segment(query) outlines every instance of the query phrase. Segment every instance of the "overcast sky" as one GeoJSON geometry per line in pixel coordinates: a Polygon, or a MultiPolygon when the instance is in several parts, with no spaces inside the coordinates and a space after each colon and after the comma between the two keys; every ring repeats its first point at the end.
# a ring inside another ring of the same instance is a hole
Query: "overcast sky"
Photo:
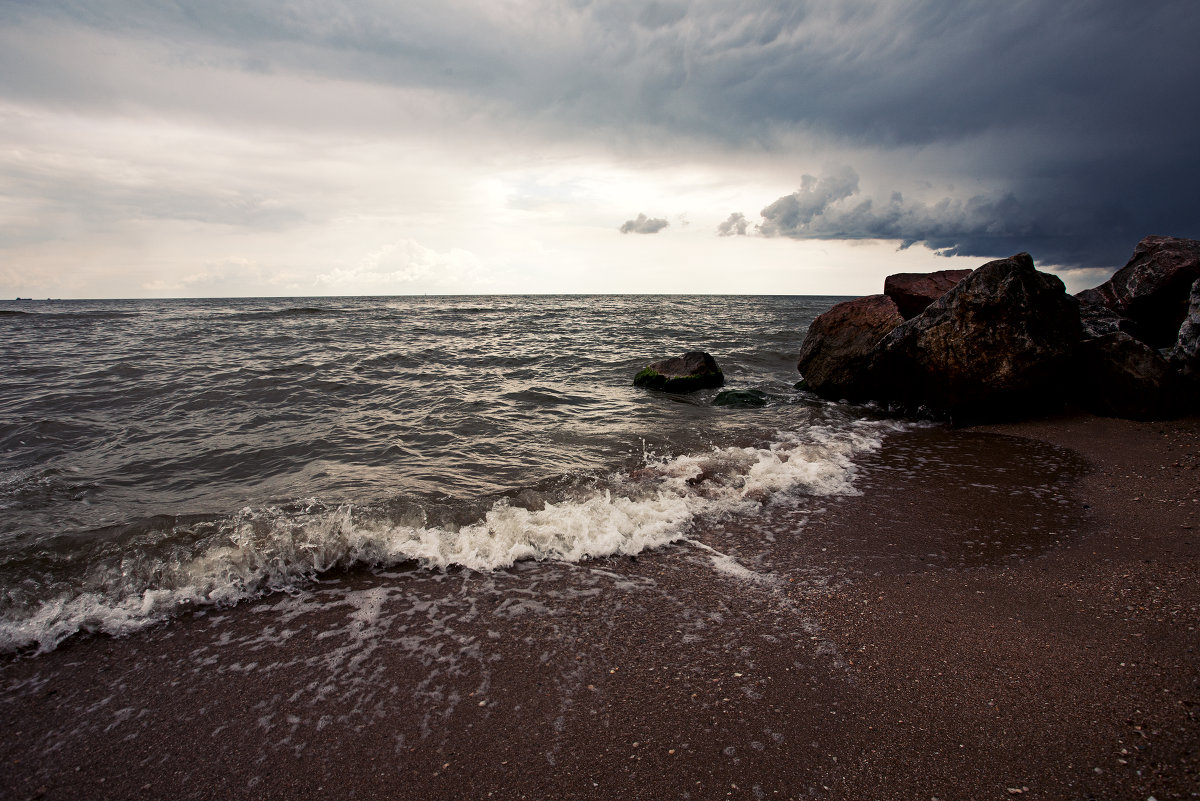
{"type": "Polygon", "coordinates": [[[1025,249],[1076,290],[1097,284],[1126,260],[1147,233],[1200,237],[1200,46],[1200,2],[1109,2],[710,2],[494,0],[261,1],[1,0],[0,5],[0,297],[107,297],[542,292],[873,293],[891,272],[972,267],[1025,249]]]}

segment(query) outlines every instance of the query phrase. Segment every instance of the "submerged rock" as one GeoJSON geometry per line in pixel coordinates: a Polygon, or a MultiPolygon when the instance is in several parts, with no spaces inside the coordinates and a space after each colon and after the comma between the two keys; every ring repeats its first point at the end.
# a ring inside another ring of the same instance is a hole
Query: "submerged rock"
{"type": "Polygon", "coordinates": [[[892,299],[905,320],[913,318],[955,286],[972,271],[971,270],[947,270],[924,273],[902,273],[889,276],[885,279],[884,294],[892,299]]]}
{"type": "Polygon", "coordinates": [[[1060,278],[1037,271],[1029,254],[1022,252],[1010,258],[990,262],[980,267],[918,315],[890,332],[877,347],[870,368],[878,397],[907,410],[924,407],[962,419],[1002,418],[1056,406],[1064,396],[1071,356],[1082,335],[1078,302],[1067,294],[1060,278]]]}
{"type": "Polygon", "coordinates": [[[761,407],[767,405],[768,395],[762,391],[751,389],[749,390],[728,390],[720,392],[713,400],[713,405],[720,406],[745,407],[761,407]]]}
{"type": "Polygon", "coordinates": [[[1156,349],[1170,347],[1175,343],[1180,326],[1188,312],[1190,286],[1200,277],[1200,241],[1166,236],[1148,236],[1138,243],[1130,260],[1105,283],[1075,295],[1081,302],[1099,304],[1132,321],[1127,331],[1156,349]]]}
{"type": "Polygon", "coordinates": [[[706,352],[692,351],[677,357],[669,358],[652,363],[637,373],[633,381],[635,386],[661,390],[669,392],[684,393],[706,388],[721,387],[724,383],[723,373],[713,357],[706,352]]]}
{"type": "Polygon", "coordinates": [[[872,295],[837,304],[814,320],[810,326],[801,347],[797,367],[803,378],[804,387],[825,398],[858,400],[870,397],[872,390],[868,368],[875,347],[889,333],[904,321],[894,301],[886,295],[872,295]]]}

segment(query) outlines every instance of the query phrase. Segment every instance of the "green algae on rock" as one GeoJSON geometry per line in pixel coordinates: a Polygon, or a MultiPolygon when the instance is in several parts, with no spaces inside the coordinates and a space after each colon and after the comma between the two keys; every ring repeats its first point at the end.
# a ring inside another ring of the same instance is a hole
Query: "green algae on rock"
{"type": "Polygon", "coordinates": [[[636,374],[633,381],[634,386],[677,393],[686,393],[706,388],[721,387],[724,383],[723,373],[713,357],[706,352],[692,351],[680,356],[662,360],[649,364],[636,374]]]}
{"type": "Polygon", "coordinates": [[[768,395],[760,390],[748,389],[750,390],[728,390],[718,393],[712,403],[716,406],[743,407],[761,407],[766,405],[768,401],[768,395]]]}

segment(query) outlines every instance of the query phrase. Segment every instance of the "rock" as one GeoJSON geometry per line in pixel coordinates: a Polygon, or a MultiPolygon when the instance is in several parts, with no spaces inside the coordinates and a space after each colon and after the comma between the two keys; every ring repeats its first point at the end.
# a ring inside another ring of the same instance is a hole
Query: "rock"
{"type": "Polygon", "coordinates": [[[976,270],[918,315],[890,332],[878,346],[870,367],[878,398],[904,409],[926,408],[948,414],[958,422],[975,419],[1006,418],[1057,406],[1065,395],[1070,360],[1082,334],[1077,301],[1066,294],[1062,280],[1036,270],[1029,254],[1021,253],[1010,258],[987,263],[976,270]]]}
{"type": "Polygon", "coordinates": [[[1129,262],[1105,283],[1093,289],[1083,291],[1076,296],[1081,302],[1101,304],[1133,322],[1130,333],[1155,348],[1169,347],[1174,343],[1188,308],[1189,288],[1200,275],[1200,241],[1162,236],[1148,236],[1138,243],[1129,262]]]}
{"type": "Polygon", "coordinates": [[[718,393],[713,401],[713,405],[720,406],[747,407],[761,407],[767,405],[768,395],[760,390],[728,390],[718,393]]]}
{"type": "Polygon", "coordinates": [[[1169,418],[1179,413],[1181,397],[1179,377],[1167,360],[1156,350],[1123,332],[1117,332],[1084,341],[1079,345],[1076,363],[1078,378],[1074,386],[1076,403],[1088,410],[1101,415],[1145,420],[1169,418]]]}
{"type": "Polygon", "coordinates": [[[675,357],[652,363],[637,373],[632,383],[637,386],[677,393],[686,393],[701,389],[722,386],[724,382],[723,373],[712,356],[705,352],[694,351],[675,357]]]}
{"type": "Polygon", "coordinates": [[[1099,303],[1080,301],[1080,314],[1084,338],[1093,338],[1115,333],[1134,327],[1132,321],[1122,317],[1114,311],[1099,303]]]}
{"type": "Polygon", "coordinates": [[[858,400],[870,397],[871,391],[867,369],[876,345],[890,332],[904,321],[894,301],[886,295],[873,295],[837,304],[813,321],[803,341],[797,366],[804,380],[805,388],[825,398],[858,400]]]}
{"type": "Polygon", "coordinates": [[[902,273],[889,276],[885,279],[884,294],[893,300],[905,320],[913,318],[956,285],[972,271],[968,270],[944,270],[927,273],[902,273]]]}
{"type": "Polygon", "coordinates": [[[1200,379],[1200,278],[1191,285],[1189,308],[1186,316],[1179,330],[1176,342],[1170,354],[1171,360],[1184,375],[1200,379]]]}

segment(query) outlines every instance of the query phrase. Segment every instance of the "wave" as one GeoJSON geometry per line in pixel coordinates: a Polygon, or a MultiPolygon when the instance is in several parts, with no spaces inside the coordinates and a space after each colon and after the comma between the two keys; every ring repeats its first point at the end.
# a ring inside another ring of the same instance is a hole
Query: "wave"
{"type": "Polygon", "coordinates": [[[502,570],[521,560],[579,561],[615,555],[633,555],[684,539],[696,520],[766,503],[789,503],[804,495],[854,494],[854,457],[880,446],[883,434],[902,425],[886,421],[858,421],[840,429],[817,426],[798,432],[780,432],[766,442],[669,457],[645,456],[637,469],[612,472],[593,484],[547,500],[536,493],[514,493],[493,502],[481,517],[463,525],[430,520],[420,509],[347,504],[328,506],[315,499],[294,505],[247,508],[229,517],[203,523],[204,531],[169,531],[156,547],[146,546],[92,565],[85,580],[46,582],[57,588],[52,596],[15,601],[11,592],[0,616],[0,650],[48,652],[77,631],[123,635],[200,606],[227,605],[273,592],[296,590],[327,570],[356,566],[393,566],[409,562],[433,570],[457,567],[478,571],[502,570]],[[522,494],[533,498],[521,506],[522,494]]]}
{"type": "Polygon", "coordinates": [[[252,320],[271,319],[304,318],[339,314],[338,310],[331,308],[300,306],[279,309],[259,310],[227,313],[219,315],[225,319],[238,320],[252,320]]]}
{"type": "Polygon", "coordinates": [[[297,316],[318,315],[334,313],[334,310],[320,307],[290,307],[274,312],[269,313],[278,316],[297,316]]]}
{"type": "Polygon", "coordinates": [[[144,317],[144,313],[140,311],[96,310],[81,310],[79,311],[58,311],[39,313],[40,317],[52,318],[94,320],[125,319],[144,317]]]}
{"type": "Polygon", "coordinates": [[[135,311],[94,310],[64,311],[59,309],[33,312],[7,309],[0,309],[0,317],[36,317],[40,319],[55,320],[94,320],[123,319],[141,317],[143,312],[135,311]]]}
{"type": "Polygon", "coordinates": [[[500,396],[501,399],[514,402],[536,406],[540,408],[566,405],[569,406],[584,406],[593,404],[595,399],[587,397],[562,392],[553,388],[541,386],[534,386],[526,389],[505,393],[500,396]]]}

